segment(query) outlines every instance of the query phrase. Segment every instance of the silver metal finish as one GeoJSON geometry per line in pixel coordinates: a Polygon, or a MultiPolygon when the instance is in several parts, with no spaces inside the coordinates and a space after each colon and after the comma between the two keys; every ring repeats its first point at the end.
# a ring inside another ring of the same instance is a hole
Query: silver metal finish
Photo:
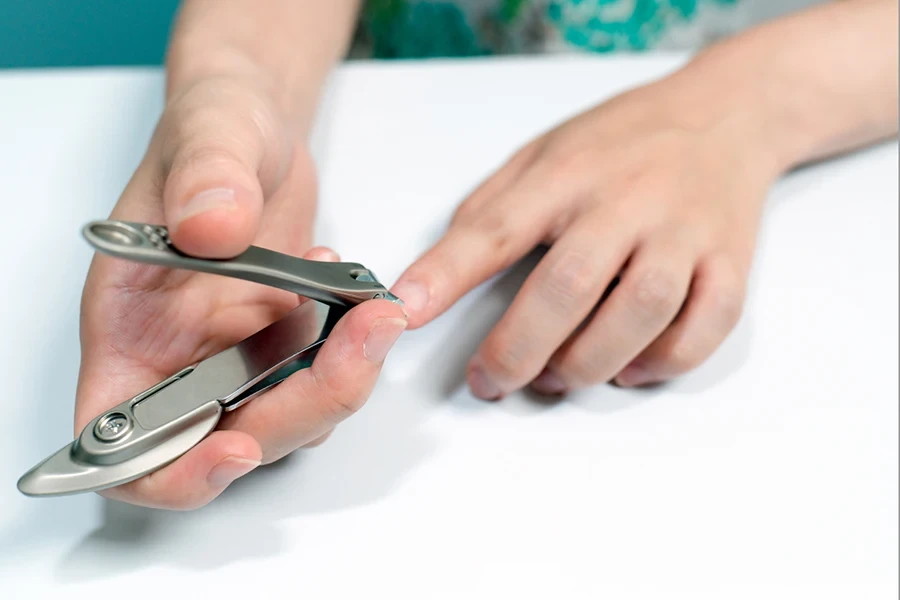
{"type": "Polygon", "coordinates": [[[234,277],[285,289],[326,304],[329,308],[323,322],[318,322],[314,303],[306,303],[231,348],[187,367],[92,419],[84,428],[78,438],[28,471],[18,482],[19,491],[28,496],[52,496],[101,490],[131,481],[167,465],[202,441],[216,426],[223,412],[238,408],[301,369],[309,367],[337,321],[353,306],[369,299],[387,298],[402,305],[402,301],[388,292],[364,266],[353,263],[326,263],[304,260],[256,247],[231,260],[207,260],[184,256],[171,245],[165,227],[115,221],[97,221],[84,228],[85,238],[98,250],[117,257],[173,268],[180,268],[234,277]]]}
{"type": "Polygon", "coordinates": [[[131,431],[132,425],[131,419],[125,413],[112,413],[107,415],[97,423],[94,430],[94,434],[96,438],[104,442],[112,442],[125,436],[131,431]]]}
{"type": "Polygon", "coordinates": [[[302,259],[259,247],[252,246],[239,256],[226,260],[201,259],[182,254],[171,244],[166,227],[118,221],[96,221],[84,226],[83,234],[87,241],[99,251],[115,257],[173,268],[217,274],[250,281],[290,291],[302,296],[328,304],[354,305],[366,300],[382,297],[402,304],[399,298],[389,293],[377,280],[372,272],[358,263],[331,263],[302,259]]]}

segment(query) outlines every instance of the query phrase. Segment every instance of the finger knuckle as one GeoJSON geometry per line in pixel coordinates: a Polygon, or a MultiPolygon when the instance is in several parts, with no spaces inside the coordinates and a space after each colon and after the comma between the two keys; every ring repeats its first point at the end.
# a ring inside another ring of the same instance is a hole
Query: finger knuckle
{"type": "Polygon", "coordinates": [[[465,227],[465,234],[467,239],[479,239],[484,241],[486,245],[485,251],[496,257],[504,258],[510,255],[518,236],[512,220],[508,214],[500,211],[489,210],[479,212],[475,217],[469,221],[465,227]]]}
{"type": "Polygon", "coordinates": [[[505,164],[511,167],[518,167],[528,165],[539,156],[545,147],[547,141],[542,136],[531,140],[516,151],[505,164]]]}
{"type": "Polygon", "coordinates": [[[190,102],[173,108],[166,121],[162,161],[166,172],[177,167],[188,168],[203,160],[228,159],[235,162],[239,155],[259,155],[268,146],[280,147],[277,143],[266,142],[267,138],[279,139],[270,132],[277,129],[271,124],[272,118],[265,110],[249,106],[235,105],[201,104],[190,102]]]}
{"type": "Polygon", "coordinates": [[[166,138],[169,148],[180,149],[203,138],[205,132],[214,131],[219,131],[223,123],[221,111],[210,106],[202,106],[188,105],[174,108],[167,121],[166,138]]]}
{"type": "Polygon", "coordinates": [[[633,308],[640,316],[646,319],[651,319],[670,314],[679,308],[683,299],[678,279],[670,270],[660,267],[652,267],[646,269],[635,278],[630,294],[633,308]]]}
{"type": "Polygon", "coordinates": [[[551,146],[542,153],[540,160],[544,169],[553,177],[563,180],[581,176],[587,173],[593,173],[596,169],[592,157],[587,150],[576,147],[555,147],[551,146]]]}
{"type": "Polygon", "coordinates": [[[596,351],[593,347],[585,346],[577,346],[570,349],[561,360],[555,361],[553,367],[557,374],[573,388],[582,387],[599,382],[602,378],[600,361],[596,351]]]}
{"type": "Polygon", "coordinates": [[[361,398],[354,396],[349,396],[337,394],[329,396],[326,402],[327,416],[330,421],[335,424],[340,423],[359,411],[365,403],[366,398],[361,398]]]}
{"type": "Polygon", "coordinates": [[[451,226],[464,226],[474,221],[477,216],[480,206],[470,198],[460,204],[454,212],[451,221],[451,226]]]}
{"type": "Polygon", "coordinates": [[[322,377],[315,373],[315,384],[322,407],[324,418],[334,426],[345,420],[360,410],[366,402],[366,397],[356,393],[350,393],[346,386],[336,381],[336,378],[322,377]]]}
{"type": "Polygon", "coordinates": [[[198,144],[182,147],[174,157],[171,167],[171,173],[189,172],[214,166],[220,166],[230,165],[238,162],[232,153],[220,145],[209,143],[198,143],[198,144]]]}
{"type": "Polygon", "coordinates": [[[566,312],[575,304],[592,294],[597,280],[595,268],[584,254],[576,252],[568,252],[558,260],[548,265],[543,274],[537,279],[537,290],[547,305],[559,312],[566,312]]]}
{"type": "Polygon", "coordinates": [[[509,382],[519,380],[528,368],[527,358],[523,350],[524,345],[506,336],[496,335],[486,340],[480,353],[480,359],[485,369],[495,378],[503,382],[509,382]]]}
{"type": "Polygon", "coordinates": [[[702,363],[705,356],[701,348],[695,343],[688,340],[679,340],[670,347],[662,356],[662,361],[665,367],[665,373],[680,374],[686,373],[696,368],[702,363]]]}

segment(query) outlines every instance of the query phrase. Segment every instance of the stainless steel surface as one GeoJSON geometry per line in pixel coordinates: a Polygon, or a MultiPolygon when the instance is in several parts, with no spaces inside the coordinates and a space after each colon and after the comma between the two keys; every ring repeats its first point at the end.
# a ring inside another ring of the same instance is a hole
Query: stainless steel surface
{"type": "Polygon", "coordinates": [[[190,424],[182,424],[183,428],[175,436],[159,439],[158,445],[148,446],[144,452],[119,462],[107,464],[86,460],[78,447],[78,441],[72,442],[33,468],[19,479],[18,490],[28,496],[57,496],[97,491],[127,483],[167,465],[196,445],[214,429],[222,410],[221,405],[215,400],[208,402],[195,412],[190,424]]]}
{"type": "Polygon", "coordinates": [[[401,303],[399,298],[389,293],[363,265],[355,263],[329,263],[298,258],[253,245],[243,253],[229,260],[218,260],[195,258],[179,252],[170,242],[167,229],[162,226],[108,220],[91,222],[83,228],[83,236],[97,250],[115,257],[173,268],[205,272],[247,280],[290,291],[324,303],[351,306],[363,301],[382,297],[401,303]]]}
{"type": "MultiPolygon", "coordinates": [[[[315,322],[315,306],[311,303],[305,303],[280,320],[259,331],[242,342],[172,376],[98,416],[85,427],[78,439],[61,450],[47,461],[38,465],[20,479],[18,488],[27,495],[57,495],[102,489],[125,482],[170,462],[191,448],[214,428],[223,410],[233,410],[251,398],[276,385],[297,370],[309,366],[337,317],[330,314],[325,328],[319,331],[315,322]],[[116,419],[124,421],[110,436],[105,426],[116,419]]],[[[343,316],[345,309],[336,306],[331,310],[343,316]]]]}
{"type": "Polygon", "coordinates": [[[384,298],[403,303],[387,291],[366,267],[353,263],[327,263],[304,260],[256,247],[231,260],[205,260],[184,256],[170,245],[167,229],[153,225],[99,220],[83,228],[86,239],[99,251],[124,259],[239,278],[288,290],[328,305],[328,313],[317,319],[316,304],[309,301],[236,345],[184,369],[101,414],[85,426],[78,438],[28,471],[18,482],[19,491],[30,496],[52,496],[100,490],[132,481],[173,461],[196,445],[215,428],[223,411],[233,410],[286,379],[289,375],[312,364],[315,356],[336,323],[353,306],[366,300],[384,298]]]}

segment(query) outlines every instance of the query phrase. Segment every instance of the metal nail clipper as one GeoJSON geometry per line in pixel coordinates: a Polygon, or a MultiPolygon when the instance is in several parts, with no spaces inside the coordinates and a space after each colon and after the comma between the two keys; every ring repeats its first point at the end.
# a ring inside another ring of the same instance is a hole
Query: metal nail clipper
{"type": "Polygon", "coordinates": [[[311,365],[315,355],[341,317],[354,306],[371,299],[384,298],[402,305],[402,301],[381,285],[371,271],[356,263],[331,263],[306,260],[254,246],[235,258],[224,260],[198,259],[179,252],[170,242],[166,227],[118,221],[95,221],[84,227],[83,235],[97,251],[119,258],[171,268],[203,272],[246,280],[286,290],[322,303],[328,310],[320,330],[311,323],[315,305],[308,302],[234,346],[185,368],[94,418],[72,442],[31,469],[18,480],[18,489],[27,496],[52,496],[97,491],[129,482],[167,465],[192,448],[214,430],[223,413],[235,409],[286,379],[293,373],[311,365]]]}

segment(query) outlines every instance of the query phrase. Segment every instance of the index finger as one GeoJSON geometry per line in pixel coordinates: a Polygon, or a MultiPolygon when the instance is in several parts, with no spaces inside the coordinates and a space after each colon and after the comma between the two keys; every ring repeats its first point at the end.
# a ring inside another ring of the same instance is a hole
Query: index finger
{"type": "Polygon", "coordinates": [[[525,174],[493,198],[483,199],[473,207],[471,197],[461,206],[444,236],[406,270],[392,289],[392,293],[403,299],[411,328],[420,327],[440,315],[464,295],[525,256],[546,238],[562,214],[560,203],[547,201],[559,193],[550,179],[544,176],[540,169],[529,169],[525,174]]]}

